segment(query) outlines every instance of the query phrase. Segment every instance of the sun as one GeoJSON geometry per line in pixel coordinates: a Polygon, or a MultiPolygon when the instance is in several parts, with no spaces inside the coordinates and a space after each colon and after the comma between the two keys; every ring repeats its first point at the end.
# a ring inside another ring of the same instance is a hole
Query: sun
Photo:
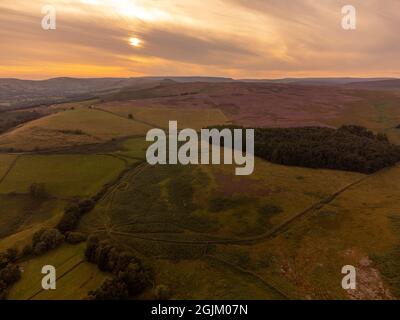
{"type": "Polygon", "coordinates": [[[130,44],[135,47],[140,47],[142,43],[142,40],[138,38],[134,37],[133,37],[129,39],[130,44]]]}

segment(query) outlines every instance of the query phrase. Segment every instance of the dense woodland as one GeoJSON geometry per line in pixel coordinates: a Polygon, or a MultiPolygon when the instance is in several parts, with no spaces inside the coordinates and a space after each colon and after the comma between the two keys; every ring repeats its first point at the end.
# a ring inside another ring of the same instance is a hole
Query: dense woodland
{"type": "MultiPolygon", "coordinates": [[[[275,128],[259,128],[255,129],[255,155],[268,161],[275,163],[284,165],[326,169],[332,169],[359,172],[364,173],[373,173],[383,168],[391,166],[400,161],[400,147],[390,143],[385,134],[375,134],[362,126],[347,125],[336,129],[324,127],[275,128]]],[[[228,127],[232,129],[240,127],[228,127]]],[[[215,127],[221,129],[225,127],[215,127]]]]}
{"type": "Polygon", "coordinates": [[[385,135],[380,134],[376,135],[370,131],[362,127],[356,126],[343,126],[338,129],[315,127],[280,129],[257,129],[255,132],[255,154],[260,157],[272,162],[286,165],[299,166],[314,168],[324,168],[351,171],[366,173],[372,173],[386,167],[391,166],[400,160],[400,148],[390,143],[385,135]]]}

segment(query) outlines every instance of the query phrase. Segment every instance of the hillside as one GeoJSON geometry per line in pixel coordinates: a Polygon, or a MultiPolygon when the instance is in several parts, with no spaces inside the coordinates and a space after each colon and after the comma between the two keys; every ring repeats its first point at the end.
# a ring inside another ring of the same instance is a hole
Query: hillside
{"type": "MultiPolygon", "coordinates": [[[[16,247],[17,257],[14,264],[25,268],[20,280],[0,292],[10,299],[86,299],[90,291],[98,297],[111,294],[122,297],[129,278],[138,288],[130,298],[145,299],[355,299],[361,298],[382,299],[399,297],[398,276],[398,189],[397,185],[399,152],[394,143],[400,143],[400,135],[396,126],[400,123],[399,98],[391,92],[329,86],[225,81],[195,83],[190,77],[189,82],[162,79],[152,87],[123,87],[94,100],[33,107],[22,111],[9,111],[7,129],[0,136],[0,253],[16,247]],[[256,156],[254,173],[250,176],[235,176],[233,165],[165,166],[149,166],[145,159],[147,131],[152,128],[166,128],[169,120],[177,120],[180,128],[195,128],[238,125],[256,127],[256,156]],[[57,284],[62,290],[43,292],[36,272],[44,260],[58,267],[62,276],[57,284]],[[362,285],[349,294],[341,288],[341,267],[345,264],[359,265],[362,285]],[[115,268],[129,258],[135,266],[125,271],[124,281],[117,277],[115,268]],[[38,118],[28,119],[26,112],[38,112],[38,118]],[[17,122],[15,112],[24,112],[17,122]]],[[[95,85],[102,86],[108,79],[95,85]]]]}

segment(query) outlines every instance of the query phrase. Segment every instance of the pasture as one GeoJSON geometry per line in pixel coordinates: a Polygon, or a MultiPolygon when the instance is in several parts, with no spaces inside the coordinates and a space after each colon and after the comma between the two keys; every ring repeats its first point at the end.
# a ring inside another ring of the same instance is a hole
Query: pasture
{"type": "Polygon", "coordinates": [[[72,299],[83,299],[87,297],[88,292],[95,289],[100,286],[109,275],[98,270],[96,266],[85,261],[84,254],[85,244],[73,245],[64,244],[60,247],[41,256],[32,258],[20,264],[23,269],[21,280],[16,283],[9,292],[8,299],[15,300],[54,300],[61,299],[65,300],[72,299]],[[43,276],[41,270],[44,265],[52,265],[56,268],[57,276],[57,289],[48,291],[43,290],[41,284],[43,276]]]}
{"type": "Polygon", "coordinates": [[[72,146],[105,142],[110,140],[116,138],[138,135],[144,135],[150,128],[148,125],[141,123],[106,112],[85,108],[74,109],[55,113],[45,117],[28,123],[0,136],[0,148],[29,151],[39,150],[58,149],[72,146]]]}
{"type": "Polygon", "coordinates": [[[43,184],[47,193],[51,196],[60,197],[88,197],[93,195],[100,190],[102,186],[117,177],[120,172],[124,169],[125,164],[122,160],[106,155],[25,155],[19,157],[18,161],[0,185],[0,194],[19,193],[28,193],[32,184],[36,183],[43,184]]]}
{"type": "Polygon", "coordinates": [[[96,107],[122,116],[127,118],[132,114],[133,119],[150,125],[157,128],[168,128],[168,124],[170,120],[176,120],[180,129],[189,128],[197,130],[208,126],[229,124],[229,121],[221,110],[215,108],[197,109],[195,107],[185,108],[161,107],[141,107],[139,103],[135,102],[112,102],[114,103],[101,104],[96,107]]]}
{"type": "Polygon", "coordinates": [[[273,273],[268,256],[268,250],[253,257],[253,251],[263,244],[267,246],[275,229],[292,220],[316,204],[322,203],[339,190],[366,177],[362,174],[327,170],[317,170],[275,165],[256,158],[255,174],[250,177],[233,177],[233,166],[140,166],[133,170],[101,200],[93,211],[84,216],[79,229],[84,232],[95,233],[140,256],[150,259],[157,268],[158,281],[171,287],[173,298],[233,298],[237,296],[252,299],[268,299],[291,297],[292,282],[273,273]],[[178,267],[185,276],[178,280],[176,274],[178,267]],[[186,290],[192,285],[196,286],[196,293],[186,290]]]}

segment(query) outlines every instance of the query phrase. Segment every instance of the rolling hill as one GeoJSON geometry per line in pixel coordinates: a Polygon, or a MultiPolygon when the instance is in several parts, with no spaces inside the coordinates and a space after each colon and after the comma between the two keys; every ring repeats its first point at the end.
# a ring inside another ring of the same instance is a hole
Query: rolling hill
{"type": "MultiPolygon", "coordinates": [[[[15,247],[18,253],[16,263],[25,270],[19,281],[6,290],[8,299],[86,299],[89,291],[98,289],[104,281],[116,278],[105,264],[118,247],[124,257],[131,255],[151,270],[152,283],[133,297],[140,299],[159,299],[157,288],[164,288],[168,299],[387,299],[400,298],[399,278],[399,210],[398,165],[381,163],[366,175],[346,166],[340,167],[350,171],[322,169],[321,164],[309,169],[304,162],[271,163],[265,154],[256,154],[254,175],[245,177],[235,176],[233,165],[167,166],[149,166],[144,158],[148,143],[143,139],[149,128],[166,128],[168,120],[177,120],[181,127],[200,129],[204,127],[237,125],[259,127],[264,140],[273,140],[271,155],[284,144],[294,158],[305,157],[309,139],[317,139],[312,150],[323,149],[314,157],[329,164],[342,153],[352,151],[372,161],[385,160],[379,157],[368,158],[375,151],[392,145],[374,135],[386,133],[391,142],[400,144],[400,132],[396,127],[400,122],[399,97],[391,90],[378,90],[374,81],[344,85],[349,79],[331,80],[335,85],[321,85],[321,80],[298,83],[247,82],[228,79],[174,78],[167,80],[161,77],[140,80],[108,79],[91,80],[57,79],[39,84],[60,91],[63,85],[70,86],[70,92],[102,92],[98,99],[36,107],[41,117],[16,124],[0,135],[0,251],[15,247]],[[71,216],[76,224],[63,233],[84,236],[78,244],[65,241],[59,246],[40,255],[28,250],[36,233],[43,228],[52,230],[71,216]],[[40,265],[53,263],[59,269],[61,290],[45,292],[40,287],[40,265]],[[347,264],[358,266],[360,283],[356,291],[346,292],[341,287],[341,267],[347,264]],[[87,236],[98,237],[104,246],[99,252],[101,263],[97,266],[86,259],[87,236]],[[354,132],[341,135],[339,127],[350,124],[363,126],[372,131],[367,137],[354,137],[354,132]],[[79,211],[82,204],[89,204],[84,212],[79,211]],[[350,144],[357,140],[357,149],[350,144]]],[[[25,90],[28,97],[36,89],[31,82],[25,90]]],[[[345,155],[341,159],[345,165],[354,158],[345,155]]]]}

